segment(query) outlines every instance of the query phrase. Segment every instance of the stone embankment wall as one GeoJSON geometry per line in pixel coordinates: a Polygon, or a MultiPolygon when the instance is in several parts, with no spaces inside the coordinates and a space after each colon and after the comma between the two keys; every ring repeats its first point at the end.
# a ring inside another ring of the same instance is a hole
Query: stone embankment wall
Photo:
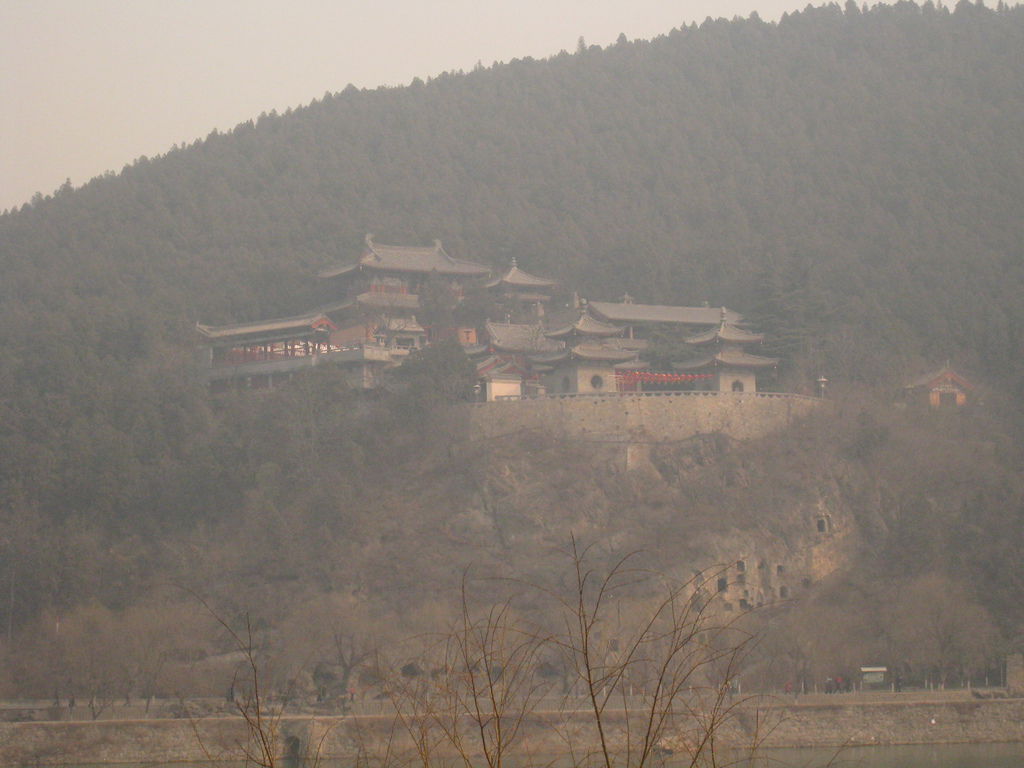
{"type": "MultiPolygon", "coordinates": [[[[1024,699],[1000,699],[811,705],[782,705],[772,702],[763,707],[737,707],[734,719],[720,732],[720,743],[742,746],[754,739],[766,747],[840,746],[898,744],[937,744],[1024,741],[1024,699]]],[[[214,717],[197,720],[162,720],[0,723],[0,765],[69,765],[89,763],[150,763],[240,759],[247,732],[239,718],[214,717]]],[[[385,749],[404,750],[410,747],[390,716],[363,717],[287,717],[278,723],[277,741],[281,755],[310,753],[319,747],[321,757],[355,757],[385,749]]],[[[562,754],[566,745],[560,736],[572,731],[577,744],[593,738],[589,722],[552,713],[532,715],[521,738],[520,748],[536,755],[562,754]]],[[[609,735],[613,742],[622,735],[613,715],[609,719],[609,735]]],[[[673,747],[673,735],[665,737],[663,746],[673,747]]]]}
{"type": "Polygon", "coordinates": [[[1024,699],[997,699],[930,702],[839,704],[782,707],[769,709],[765,721],[775,728],[765,740],[765,746],[825,746],[832,747],[861,745],[938,744],[1024,741],[1024,699]]]}
{"type": "Polygon", "coordinates": [[[470,406],[470,430],[474,438],[492,438],[528,430],[544,430],[556,436],[570,439],[629,442],[670,442],[683,440],[698,434],[722,433],[739,440],[760,437],[789,425],[792,421],[821,407],[827,401],[800,395],[757,393],[688,392],[684,393],[666,393],[560,396],[481,403],[470,406]]]}

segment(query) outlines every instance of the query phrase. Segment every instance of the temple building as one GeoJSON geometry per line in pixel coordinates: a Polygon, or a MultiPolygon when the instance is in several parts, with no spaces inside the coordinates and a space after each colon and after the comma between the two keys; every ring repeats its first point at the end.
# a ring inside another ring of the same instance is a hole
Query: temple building
{"type": "MultiPolygon", "coordinates": [[[[318,277],[333,286],[333,292],[340,298],[348,298],[373,307],[390,306],[389,298],[396,296],[418,296],[425,283],[433,277],[444,279],[455,292],[460,294],[466,280],[487,278],[491,270],[483,265],[451,257],[444,249],[439,239],[431,246],[400,246],[375,243],[372,233],[365,236],[365,248],[357,261],[322,270],[318,277]]],[[[416,309],[418,302],[407,301],[398,303],[407,309],[416,309]]]]}
{"type": "Polygon", "coordinates": [[[377,386],[383,369],[393,361],[385,349],[355,347],[343,348],[332,343],[331,335],[338,329],[325,314],[317,312],[306,315],[222,326],[196,325],[200,340],[201,371],[212,391],[223,391],[232,387],[269,388],[289,380],[296,373],[328,361],[342,365],[352,385],[363,388],[377,386]]]}
{"type": "Polygon", "coordinates": [[[616,374],[620,364],[632,368],[637,366],[638,350],[623,347],[613,343],[580,343],[568,349],[556,359],[552,357],[548,362],[552,369],[544,378],[548,392],[552,394],[607,394],[619,391],[616,374]]]}
{"type": "Polygon", "coordinates": [[[955,409],[966,405],[975,389],[975,385],[953,369],[948,362],[942,368],[919,377],[905,386],[904,391],[907,399],[913,403],[922,403],[934,408],[955,409]]]}
{"type": "MultiPolygon", "coordinates": [[[[421,308],[421,294],[429,282],[436,281],[450,290],[456,300],[461,299],[466,286],[473,281],[482,281],[490,275],[490,269],[483,265],[449,256],[438,239],[432,246],[400,246],[377,243],[368,233],[363,251],[357,261],[321,270],[319,277],[331,299],[321,308],[339,327],[338,339],[346,341],[372,340],[379,335],[378,330],[396,318],[403,318],[411,324],[421,308]]],[[[428,341],[435,341],[443,337],[476,338],[474,329],[424,328],[428,341]]]]}
{"type": "Polygon", "coordinates": [[[560,394],[603,394],[617,391],[616,366],[625,363],[636,365],[639,352],[646,346],[646,341],[624,338],[624,328],[595,318],[585,305],[572,322],[548,331],[547,338],[564,343],[565,349],[561,354],[548,356],[545,361],[552,369],[544,376],[548,392],[560,394]]]}
{"type": "MultiPolygon", "coordinates": [[[[477,358],[477,372],[484,399],[491,400],[501,397],[543,394],[547,391],[541,381],[541,376],[549,371],[548,358],[561,356],[565,348],[565,343],[547,338],[542,323],[499,323],[488,320],[484,325],[485,342],[477,358]],[[518,388],[510,382],[515,375],[519,378],[518,388]]],[[[466,348],[468,353],[477,351],[466,348]]]]}
{"type": "Polygon", "coordinates": [[[493,354],[526,358],[561,352],[565,347],[564,342],[549,338],[542,323],[515,323],[507,322],[503,323],[486,320],[484,326],[488,349],[493,354]]]}
{"type": "Polygon", "coordinates": [[[415,315],[407,317],[385,317],[375,327],[373,341],[379,346],[386,348],[393,357],[403,357],[414,351],[424,348],[427,344],[427,331],[416,319],[415,315]]]}
{"type": "Polygon", "coordinates": [[[551,301],[553,293],[558,285],[556,281],[530,274],[520,269],[515,258],[513,258],[509,269],[501,276],[487,283],[486,287],[504,304],[509,307],[511,313],[517,317],[529,314],[539,318],[545,315],[545,305],[551,301]]]}
{"type": "Polygon", "coordinates": [[[673,364],[675,370],[691,373],[711,373],[711,377],[704,380],[706,389],[724,392],[757,392],[756,375],[758,371],[772,370],[778,365],[779,359],[754,355],[745,351],[744,347],[749,344],[759,344],[763,342],[763,335],[750,332],[733,324],[730,320],[729,311],[723,307],[720,311],[719,326],[686,339],[686,343],[698,349],[701,354],[695,359],[673,364]]]}
{"type": "Polygon", "coordinates": [[[633,302],[632,297],[626,294],[620,302],[605,302],[591,301],[588,305],[590,312],[599,320],[622,327],[626,338],[649,338],[655,329],[669,330],[676,333],[686,333],[717,326],[721,323],[723,310],[727,323],[738,324],[742,322],[742,315],[731,310],[704,306],[700,307],[638,304],[633,302]]]}
{"type": "Polygon", "coordinates": [[[476,366],[477,388],[477,400],[488,402],[507,399],[519,399],[526,395],[538,395],[544,393],[535,387],[531,390],[527,388],[527,383],[535,380],[530,371],[521,367],[514,361],[491,355],[478,362],[476,366]]]}

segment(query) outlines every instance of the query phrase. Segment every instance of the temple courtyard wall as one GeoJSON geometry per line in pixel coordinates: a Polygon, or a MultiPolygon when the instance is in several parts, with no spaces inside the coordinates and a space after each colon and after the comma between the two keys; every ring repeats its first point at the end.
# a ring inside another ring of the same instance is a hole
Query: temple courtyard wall
{"type": "Polygon", "coordinates": [[[615,393],[607,395],[560,395],[472,404],[469,417],[471,433],[475,439],[500,437],[528,430],[540,430],[562,438],[596,441],[650,443],[681,441],[700,434],[721,433],[738,440],[761,437],[790,425],[793,421],[818,409],[827,401],[803,395],[766,393],[699,392],[667,392],[663,393],[615,393]]]}

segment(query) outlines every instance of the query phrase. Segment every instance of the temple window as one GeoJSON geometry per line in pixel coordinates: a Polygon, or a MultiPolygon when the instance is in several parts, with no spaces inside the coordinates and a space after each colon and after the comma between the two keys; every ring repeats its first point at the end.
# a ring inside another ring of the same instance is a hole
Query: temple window
{"type": "Polygon", "coordinates": [[[593,389],[601,389],[603,386],[603,380],[602,376],[594,374],[590,380],[590,384],[593,389]]]}
{"type": "Polygon", "coordinates": [[[776,572],[778,576],[783,574],[785,570],[783,565],[782,564],[778,564],[776,568],[776,572]]]}
{"type": "Polygon", "coordinates": [[[745,572],[746,569],[745,562],[746,561],[740,560],[736,562],[736,567],[739,572],[745,572]]]}
{"type": "Polygon", "coordinates": [[[750,610],[750,605],[747,599],[739,599],[739,608],[742,610],[750,610]]]}
{"type": "Polygon", "coordinates": [[[830,529],[829,519],[822,517],[817,519],[816,524],[818,533],[827,533],[830,529]]]}
{"type": "Polygon", "coordinates": [[[717,592],[723,592],[727,590],[728,584],[726,577],[722,577],[717,580],[717,592]]]}
{"type": "Polygon", "coordinates": [[[735,380],[731,386],[733,392],[744,392],[744,386],[743,382],[739,380],[735,380]]]}

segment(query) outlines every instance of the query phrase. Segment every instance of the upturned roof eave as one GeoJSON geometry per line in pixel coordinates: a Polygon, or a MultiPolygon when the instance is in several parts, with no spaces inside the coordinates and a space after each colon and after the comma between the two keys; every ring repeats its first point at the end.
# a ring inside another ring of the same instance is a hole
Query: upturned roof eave
{"type": "MultiPolygon", "coordinates": [[[[639,324],[674,324],[715,326],[720,324],[722,319],[722,308],[663,305],[652,305],[629,303],[590,301],[588,307],[598,316],[611,323],[639,324]]],[[[743,322],[743,316],[733,310],[725,309],[725,316],[728,323],[735,325],[743,322]]]]}
{"type": "Polygon", "coordinates": [[[572,349],[570,353],[572,358],[589,361],[602,362],[625,362],[637,358],[636,351],[595,347],[587,347],[581,345],[572,349]]]}
{"type": "Polygon", "coordinates": [[[706,368],[723,368],[760,369],[774,367],[780,362],[778,358],[763,357],[746,354],[741,356],[716,354],[711,356],[691,361],[672,363],[672,368],[676,370],[698,370],[706,368]]]}
{"type": "Polygon", "coordinates": [[[277,332],[314,333],[322,327],[334,328],[335,326],[326,315],[320,312],[305,315],[217,326],[196,323],[196,328],[199,333],[210,340],[217,340],[277,332]]]}
{"type": "Polygon", "coordinates": [[[764,342],[764,335],[750,332],[728,324],[693,336],[684,340],[685,343],[696,346],[701,346],[721,341],[726,343],[739,344],[755,344],[764,342]]]}
{"type": "Polygon", "coordinates": [[[317,275],[318,278],[323,279],[329,279],[350,273],[358,270],[361,264],[357,262],[356,263],[326,268],[320,271],[317,275]]]}
{"type": "Polygon", "coordinates": [[[945,366],[941,369],[919,377],[909,384],[905,385],[905,389],[913,389],[921,387],[935,387],[945,379],[951,380],[955,382],[966,390],[972,390],[976,388],[976,385],[969,381],[950,367],[945,366]]]}
{"type": "Polygon", "coordinates": [[[507,352],[530,353],[542,353],[558,351],[564,345],[546,338],[539,324],[528,324],[494,323],[489,320],[485,323],[485,330],[492,348],[507,352]]]}

